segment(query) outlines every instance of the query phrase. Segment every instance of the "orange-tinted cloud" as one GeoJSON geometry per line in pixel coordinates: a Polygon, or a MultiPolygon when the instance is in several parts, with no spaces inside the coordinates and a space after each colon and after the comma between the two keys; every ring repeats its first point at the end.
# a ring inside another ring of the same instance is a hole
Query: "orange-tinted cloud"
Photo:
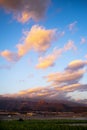
{"type": "Polygon", "coordinates": [[[33,25],[30,31],[25,32],[25,36],[22,42],[22,43],[16,45],[17,50],[16,52],[12,52],[8,50],[3,50],[5,51],[0,52],[0,56],[1,56],[8,60],[9,61],[16,62],[27,53],[31,50],[33,50],[39,53],[43,53],[43,52],[47,51],[48,47],[49,49],[50,47],[54,40],[55,42],[56,38],[56,29],[46,29],[43,27],[38,25],[34,25],[34,27],[33,25]]]}
{"type": "Polygon", "coordinates": [[[36,25],[35,25],[33,26],[32,26],[31,30],[28,32],[26,32],[26,35],[24,39],[23,44],[19,44],[17,45],[18,51],[19,56],[21,56],[25,55],[28,51],[32,49],[38,52],[44,52],[50,47],[52,43],[56,38],[56,29],[45,29],[44,27],[36,25]]]}
{"type": "Polygon", "coordinates": [[[77,60],[73,60],[75,61],[70,62],[67,68],[65,69],[72,71],[78,71],[76,70],[81,69],[85,67],[86,65],[87,67],[87,61],[77,60]]]}
{"type": "MultiPolygon", "coordinates": [[[[52,83],[48,86],[44,87],[39,87],[26,90],[22,91],[21,91],[16,95],[19,97],[25,97],[37,99],[49,99],[53,100],[51,99],[56,100],[61,99],[65,100],[72,99],[72,97],[67,96],[70,94],[68,93],[75,92],[75,91],[82,92],[87,91],[87,84],[82,84],[79,82],[83,77],[86,72],[87,71],[83,68],[85,67],[80,67],[82,68],[77,69],[77,71],[72,71],[72,74],[69,70],[68,72],[65,68],[64,72],[60,72],[52,73],[45,77],[48,81],[48,82],[52,83]]],[[[84,61],[83,62],[79,60],[79,62],[77,59],[78,63],[77,61],[78,67],[80,62],[83,63],[84,61]]],[[[68,67],[71,63],[75,64],[76,62],[74,61],[72,62],[68,65],[68,67]]]]}
{"type": "Polygon", "coordinates": [[[20,22],[24,23],[31,19],[35,20],[36,21],[37,21],[43,18],[50,3],[50,0],[36,0],[38,1],[34,0],[0,0],[0,6],[3,8],[7,11],[13,14],[14,18],[18,20],[20,22]]]}
{"type": "MultiPolygon", "coordinates": [[[[60,72],[52,73],[45,77],[45,79],[47,79],[50,84],[49,86],[41,87],[43,86],[38,87],[25,90],[19,92],[19,93],[13,94],[9,94],[6,96],[15,97],[25,97],[33,99],[45,99],[58,100],[62,99],[63,100],[71,100],[72,98],[72,96],[69,96],[69,93],[79,91],[77,92],[82,92],[87,91],[87,84],[83,84],[79,82],[83,77],[86,72],[87,71],[83,68],[85,67],[80,67],[82,68],[77,69],[77,71],[72,71],[72,74],[69,70],[68,72],[65,68],[64,72],[60,72]]],[[[73,62],[71,62],[74,63],[75,65],[76,61],[75,63],[73,62]]],[[[78,61],[81,62],[83,61],[78,61]]]]}
{"type": "Polygon", "coordinates": [[[23,98],[26,97],[24,98],[36,99],[34,100],[39,99],[45,99],[49,100],[47,99],[56,100],[61,100],[59,99],[66,100],[71,100],[72,98],[73,97],[69,97],[68,94],[72,92],[79,91],[77,92],[87,91],[87,84],[83,84],[77,83],[76,84],[66,85],[59,87],[61,86],[53,87],[47,87],[49,86],[45,87],[39,87],[31,89],[24,90],[19,92],[20,93],[11,94],[7,94],[3,96],[13,97],[17,97],[15,98],[20,97],[20,98],[23,97],[23,98]]]}
{"type": "MultiPolygon", "coordinates": [[[[51,86],[57,91],[61,94],[62,94],[63,98],[65,95],[65,99],[69,93],[72,92],[79,91],[77,92],[82,92],[87,91],[87,84],[83,84],[80,82],[83,77],[85,73],[87,73],[85,66],[86,68],[87,66],[87,62],[85,61],[80,60],[76,60],[74,61],[73,61],[70,63],[69,64],[65,69],[63,72],[50,73],[48,76],[45,76],[45,80],[46,78],[48,82],[52,84],[49,85],[51,86]]],[[[59,97],[58,95],[55,96],[59,97]]],[[[61,98],[61,95],[60,96],[61,98]]]]}
{"type": "Polygon", "coordinates": [[[9,50],[5,50],[1,52],[0,55],[1,56],[8,60],[9,61],[13,62],[17,62],[20,58],[20,57],[17,53],[11,52],[9,50]]]}
{"type": "Polygon", "coordinates": [[[48,82],[53,82],[54,84],[58,84],[59,82],[60,86],[62,84],[72,84],[78,82],[83,76],[86,71],[84,70],[77,70],[79,71],[75,71],[71,73],[70,71],[66,71],[59,73],[60,72],[50,74],[46,77],[48,82]]]}
{"type": "Polygon", "coordinates": [[[44,57],[40,57],[39,60],[39,62],[36,66],[36,68],[41,69],[45,69],[49,67],[54,66],[55,62],[56,59],[62,54],[63,50],[61,49],[57,49],[59,50],[54,50],[53,53],[48,55],[44,57]]]}
{"type": "Polygon", "coordinates": [[[71,50],[76,50],[76,46],[75,46],[73,41],[69,40],[67,44],[63,46],[65,47],[62,48],[53,50],[53,53],[48,55],[44,57],[40,57],[39,60],[39,62],[36,66],[36,68],[41,69],[46,69],[46,68],[54,66],[55,62],[57,59],[58,58],[62,55],[62,53],[66,52],[67,51],[73,49],[71,50]]]}

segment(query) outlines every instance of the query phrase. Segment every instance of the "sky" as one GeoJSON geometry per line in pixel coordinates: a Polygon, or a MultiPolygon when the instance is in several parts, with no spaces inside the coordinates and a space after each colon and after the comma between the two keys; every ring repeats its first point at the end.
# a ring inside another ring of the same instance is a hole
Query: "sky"
{"type": "Polygon", "coordinates": [[[16,1],[8,0],[0,0],[0,95],[2,96],[19,97],[38,98],[42,99],[61,100],[73,100],[84,103],[87,103],[87,0],[14,0],[16,1]]]}

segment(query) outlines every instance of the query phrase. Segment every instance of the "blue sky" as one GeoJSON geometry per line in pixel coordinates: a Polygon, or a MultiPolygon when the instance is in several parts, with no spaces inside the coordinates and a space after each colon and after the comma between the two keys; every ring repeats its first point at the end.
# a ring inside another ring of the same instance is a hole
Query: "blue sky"
{"type": "Polygon", "coordinates": [[[35,0],[22,0],[24,1],[18,0],[16,2],[9,0],[0,0],[0,94],[4,96],[25,96],[30,98],[33,97],[38,98],[61,99],[83,101],[83,102],[87,100],[87,59],[87,29],[86,31],[87,25],[87,0],[44,0],[46,1],[41,0],[37,0],[37,5],[35,0]]]}

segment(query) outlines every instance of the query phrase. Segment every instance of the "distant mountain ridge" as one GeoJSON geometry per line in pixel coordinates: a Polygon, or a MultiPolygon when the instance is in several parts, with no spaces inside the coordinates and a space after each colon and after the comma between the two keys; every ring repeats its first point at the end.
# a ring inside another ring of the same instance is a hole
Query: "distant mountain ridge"
{"type": "Polygon", "coordinates": [[[19,99],[21,98],[12,98],[0,97],[0,111],[16,111],[14,112],[18,111],[16,112],[25,111],[27,112],[32,111],[48,111],[52,112],[50,111],[55,112],[78,112],[76,113],[83,112],[87,112],[87,106],[82,104],[70,101],[66,101],[62,100],[58,101],[53,101],[49,100],[51,101],[43,100],[34,100],[33,98],[33,100],[26,98],[22,99],[24,98],[19,99]]]}

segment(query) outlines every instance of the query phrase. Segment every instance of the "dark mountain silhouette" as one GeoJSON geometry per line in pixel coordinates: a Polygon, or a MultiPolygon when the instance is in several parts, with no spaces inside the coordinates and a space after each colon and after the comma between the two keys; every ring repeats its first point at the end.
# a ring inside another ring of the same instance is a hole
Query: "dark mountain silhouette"
{"type": "Polygon", "coordinates": [[[24,98],[19,99],[21,98],[10,98],[0,97],[0,111],[13,111],[17,112],[15,111],[19,112],[22,111],[23,113],[23,111],[27,112],[32,111],[47,111],[52,112],[50,111],[55,112],[78,112],[76,113],[81,112],[87,112],[87,106],[76,102],[70,101],[66,101],[62,100],[58,101],[54,101],[40,100],[31,100],[27,98],[22,99],[24,98]]]}

